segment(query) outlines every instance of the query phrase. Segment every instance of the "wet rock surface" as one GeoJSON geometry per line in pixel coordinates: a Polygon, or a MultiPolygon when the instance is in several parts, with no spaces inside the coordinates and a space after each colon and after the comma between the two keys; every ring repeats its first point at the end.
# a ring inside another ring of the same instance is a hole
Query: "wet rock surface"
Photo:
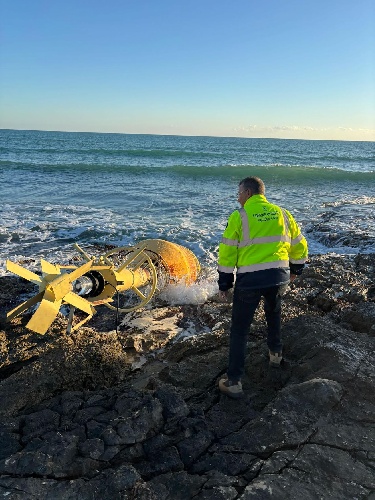
{"type": "Polygon", "coordinates": [[[375,255],[344,257],[331,255],[313,256],[303,276],[293,283],[284,298],[283,321],[284,360],[280,370],[268,366],[264,314],[258,309],[249,337],[243,400],[232,400],[218,393],[217,380],[226,370],[231,306],[212,300],[200,305],[169,306],[164,303],[154,303],[152,307],[126,315],[116,332],[114,313],[102,307],[88,325],[69,335],[66,331],[67,319],[61,314],[44,337],[26,330],[27,314],[7,325],[4,314],[34,290],[33,285],[13,277],[0,278],[0,496],[11,499],[201,499],[285,499],[294,498],[375,499],[375,370],[373,358],[375,343],[375,294],[374,281],[375,255]]]}

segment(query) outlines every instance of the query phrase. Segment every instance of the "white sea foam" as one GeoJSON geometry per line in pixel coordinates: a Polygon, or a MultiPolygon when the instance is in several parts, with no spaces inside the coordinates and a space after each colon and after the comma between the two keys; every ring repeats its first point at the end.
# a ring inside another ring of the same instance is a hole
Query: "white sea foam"
{"type": "Polygon", "coordinates": [[[218,291],[218,284],[212,280],[206,279],[188,286],[182,283],[169,285],[165,288],[159,296],[160,298],[171,305],[177,305],[192,304],[196,305],[205,303],[209,298],[215,295],[218,291]]]}
{"type": "Polygon", "coordinates": [[[362,197],[352,198],[343,198],[333,201],[331,201],[323,202],[322,206],[325,207],[338,207],[348,205],[367,205],[375,204],[375,197],[369,196],[360,196],[362,197]]]}

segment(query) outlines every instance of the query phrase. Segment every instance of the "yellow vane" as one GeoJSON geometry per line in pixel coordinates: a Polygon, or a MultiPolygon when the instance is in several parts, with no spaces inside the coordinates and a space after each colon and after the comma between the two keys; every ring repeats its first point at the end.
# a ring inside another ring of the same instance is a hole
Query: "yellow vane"
{"type": "Polygon", "coordinates": [[[96,312],[94,306],[103,305],[121,312],[129,312],[147,304],[156,292],[169,283],[184,282],[189,285],[197,279],[200,268],[198,260],[192,252],[183,246],[162,240],[143,240],[137,246],[116,248],[98,257],[89,257],[78,245],[74,245],[86,262],[78,266],[70,266],[56,265],[41,259],[42,276],[40,276],[9,260],[5,263],[7,270],[39,286],[39,293],[15,308],[7,314],[7,321],[11,320],[36,304],[40,303],[26,327],[37,333],[45,334],[55,319],[62,305],[67,303],[71,309],[67,331],[74,331],[89,320],[96,312]],[[73,314],[76,308],[88,315],[73,327],[73,314]],[[116,306],[110,303],[116,294],[116,306]]]}

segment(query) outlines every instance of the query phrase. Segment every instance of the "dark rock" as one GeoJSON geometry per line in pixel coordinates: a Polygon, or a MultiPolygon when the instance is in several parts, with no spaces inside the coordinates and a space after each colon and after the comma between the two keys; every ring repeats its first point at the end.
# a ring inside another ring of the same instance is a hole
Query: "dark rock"
{"type": "Polygon", "coordinates": [[[107,425],[103,423],[99,423],[94,420],[89,420],[86,425],[87,431],[87,435],[88,439],[102,438],[101,437],[105,429],[107,428],[107,425]]]}
{"type": "Polygon", "coordinates": [[[209,446],[213,442],[214,436],[210,431],[201,431],[196,434],[179,442],[177,446],[182,460],[186,467],[190,467],[209,446]]]}
{"type": "Polygon", "coordinates": [[[82,455],[93,459],[97,459],[103,455],[105,448],[105,446],[104,441],[98,438],[93,438],[95,439],[89,439],[80,444],[79,450],[82,455]]]}
{"type": "Polygon", "coordinates": [[[22,441],[26,442],[32,439],[43,435],[52,430],[56,430],[59,424],[60,418],[59,414],[50,410],[44,410],[25,416],[22,431],[23,436],[22,441]]]}
{"type": "Polygon", "coordinates": [[[81,424],[93,419],[97,416],[103,413],[104,409],[100,407],[96,406],[92,406],[94,407],[85,408],[77,411],[74,418],[74,422],[81,424]]]}
{"type": "Polygon", "coordinates": [[[106,446],[105,450],[101,456],[100,454],[99,460],[104,462],[108,462],[110,461],[119,454],[121,449],[120,446],[116,446],[114,445],[112,446],[106,446]]]}
{"type": "MultiPolygon", "coordinates": [[[[60,315],[44,337],[25,330],[25,318],[19,318],[10,324],[0,323],[0,495],[13,499],[64,500],[101,498],[149,500],[192,499],[306,499],[327,498],[345,500],[373,498],[375,490],[375,369],[373,354],[375,349],[374,302],[373,292],[375,255],[346,256],[312,256],[303,275],[293,282],[285,296],[282,317],[284,360],[279,370],[269,368],[264,312],[258,308],[250,332],[243,380],[244,398],[235,401],[219,393],[217,382],[227,369],[230,305],[209,301],[203,305],[148,308],[131,313],[116,334],[109,325],[110,313],[97,314],[91,327],[66,335],[66,318],[60,315]],[[146,364],[133,370],[131,353],[123,349],[124,345],[141,348],[146,364]],[[195,325],[197,334],[175,342],[174,336],[195,325]],[[144,332],[140,325],[153,323],[150,327],[144,332]]],[[[11,302],[20,280],[3,276],[0,300],[11,302]]]]}
{"type": "Polygon", "coordinates": [[[204,477],[193,475],[193,476],[184,471],[179,472],[163,474],[151,480],[147,483],[149,490],[156,497],[150,497],[160,500],[169,499],[190,500],[196,496],[200,491],[205,481],[204,477]]]}
{"type": "Polygon", "coordinates": [[[150,458],[156,459],[159,452],[170,445],[173,439],[161,433],[144,442],[143,447],[147,456],[150,458]]]}
{"type": "Polygon", "coordinates": [[[198,494],[195,498],[202,500],[231,500],[237,498],[238,492],[234,487],[230,486],[215,486],[209,490],[205,489],[198,494]]]}
{"type": "Polygon", "coordinates": [[[189,409],[182,396],[178,392],[174,386],[164,385],[156,390],[155,394],[161,403],[163,408],[163,416],[167,421],[169,418],[186,416],[189,412],[189,409]]]}
{"type": "Polygon", "coordinates": [[[362,304],[345,312],[342,316],[342,321],[350,325],[351,329],[358,332],[369,333],[375,324],[375,303],[365,303],[367,304],[362,304]]]}
{"type": "Polygon", "coordinates": [[[306,473],[302,470],[297,470],[293,468],[288,468],[277,474],[265,475],[255,479],[246,487],[242,495],[237,498],[240,500],[255,500],[292,499],[316,500],[317,498],[321,498],[333,500],[340,499],[367,499],[370,491],[359,484],[355,484],[349,480],[341,480],[340,478],[328,476],[322,478],[316,474],[310,474],[306,473]]]}
{"type": "Polygon", "coordinates": [[[244,425],[241,430],[221,439],[221,445],[216,445],[217,449],[222,449],[227,451],[246,452],[250,450],[254,453],[266,457],[271,452],[281,448],[296,446],[300,443],[308,440],[313,433],[321,418],[329,414],[332,409],[339,401],[342,394],[342,388],[337,382],[321,379],[314,379],[309,381],[284,388],[279,394],[276,399],[265,408],[261,416],[249,423],[244,425]]]}
{"type": "Polygon", "coordinates": [[[114,500],[120,500],[127,497],[127,492],[132,490],[141,479],[133,467],[129,466],[123,466],[107,471],[105,471],[88,481],[83,479],[56,480],[44,478],[45,479],[31,478],[12,478],[8,477],[0,478],[0,492],[8,496],[13,499],[20,499],[36,498],[39,500],[59,499],[64,500],[91,500],[94,498],[110,498],[114,500]]]}
{"type": "Polygon", "coordinates": [[[1,442],[0,451],[0,460],[4,459],[14,454],[19,451],[22,447],[20,443],[20,435],[9,432],[5,430],[0,430],[0,444],[1,442]]]}
{"type": "Polygon", "coordinates": [[[61,413],[64,415],[70,416],[70,417],[74,416],[77,411],[78,410],[82,407],[83,403],[81,399],[77,397],[72,397],[74,398],[65,399],[61,404],[61,413]]]}
{"type": "Polygon", "coordinates": [[[252,455],[249,453],[238,451],[231,452],[221,447],[213,447],[211,451],[199,459],[192,467],[192,472],[200,474],[207,472],[217,471],[232,476],[240,476],[247,471],[256,460],[256,456],[252,455]],[[216,451],[220,448],[223,451],[216,451]]]}
{"type": "Polygon", "coordinates": [[[135,466],[137,470],[143,478],[148,479],[154,476],[171,472],[181,471],[184,469],[184,465],[180,458],[179,454],[177,450],[174,446],[172,446],[161,451],[149,461],[144,461],[139,463],[135,466]]]}

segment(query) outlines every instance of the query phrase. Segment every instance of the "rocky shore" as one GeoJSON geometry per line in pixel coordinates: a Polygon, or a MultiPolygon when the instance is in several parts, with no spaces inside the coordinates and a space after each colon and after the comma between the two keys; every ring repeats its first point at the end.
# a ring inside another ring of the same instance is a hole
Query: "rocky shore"
{"type": "Polygon", "coordinates": [[[268,366],[264,314],[258,309],[249,337],[243,400],[233,401],[220,394],[216,382],[226,369],[231,308],[212,299],[203,304],[172,306],[158,300],[146,309],[127,314],[116,331],[114,313],[103,306],[86,326],[70,335],[66,333],[67,319],[61,314],[44,337],[26,330],[27,314],[9,324],[4,321],[5,313],[34,291],[33,284],[12,276],[0,278],[0,496],[9,499],[81,499],[199,500],[258,499],[375,499],[375,286],[374,282],[375,254],[342,257],[334,255],[313,256],[302,277],[294,281],[284,299],[283,319],[284,361],[280,370],[268,366]]]}

